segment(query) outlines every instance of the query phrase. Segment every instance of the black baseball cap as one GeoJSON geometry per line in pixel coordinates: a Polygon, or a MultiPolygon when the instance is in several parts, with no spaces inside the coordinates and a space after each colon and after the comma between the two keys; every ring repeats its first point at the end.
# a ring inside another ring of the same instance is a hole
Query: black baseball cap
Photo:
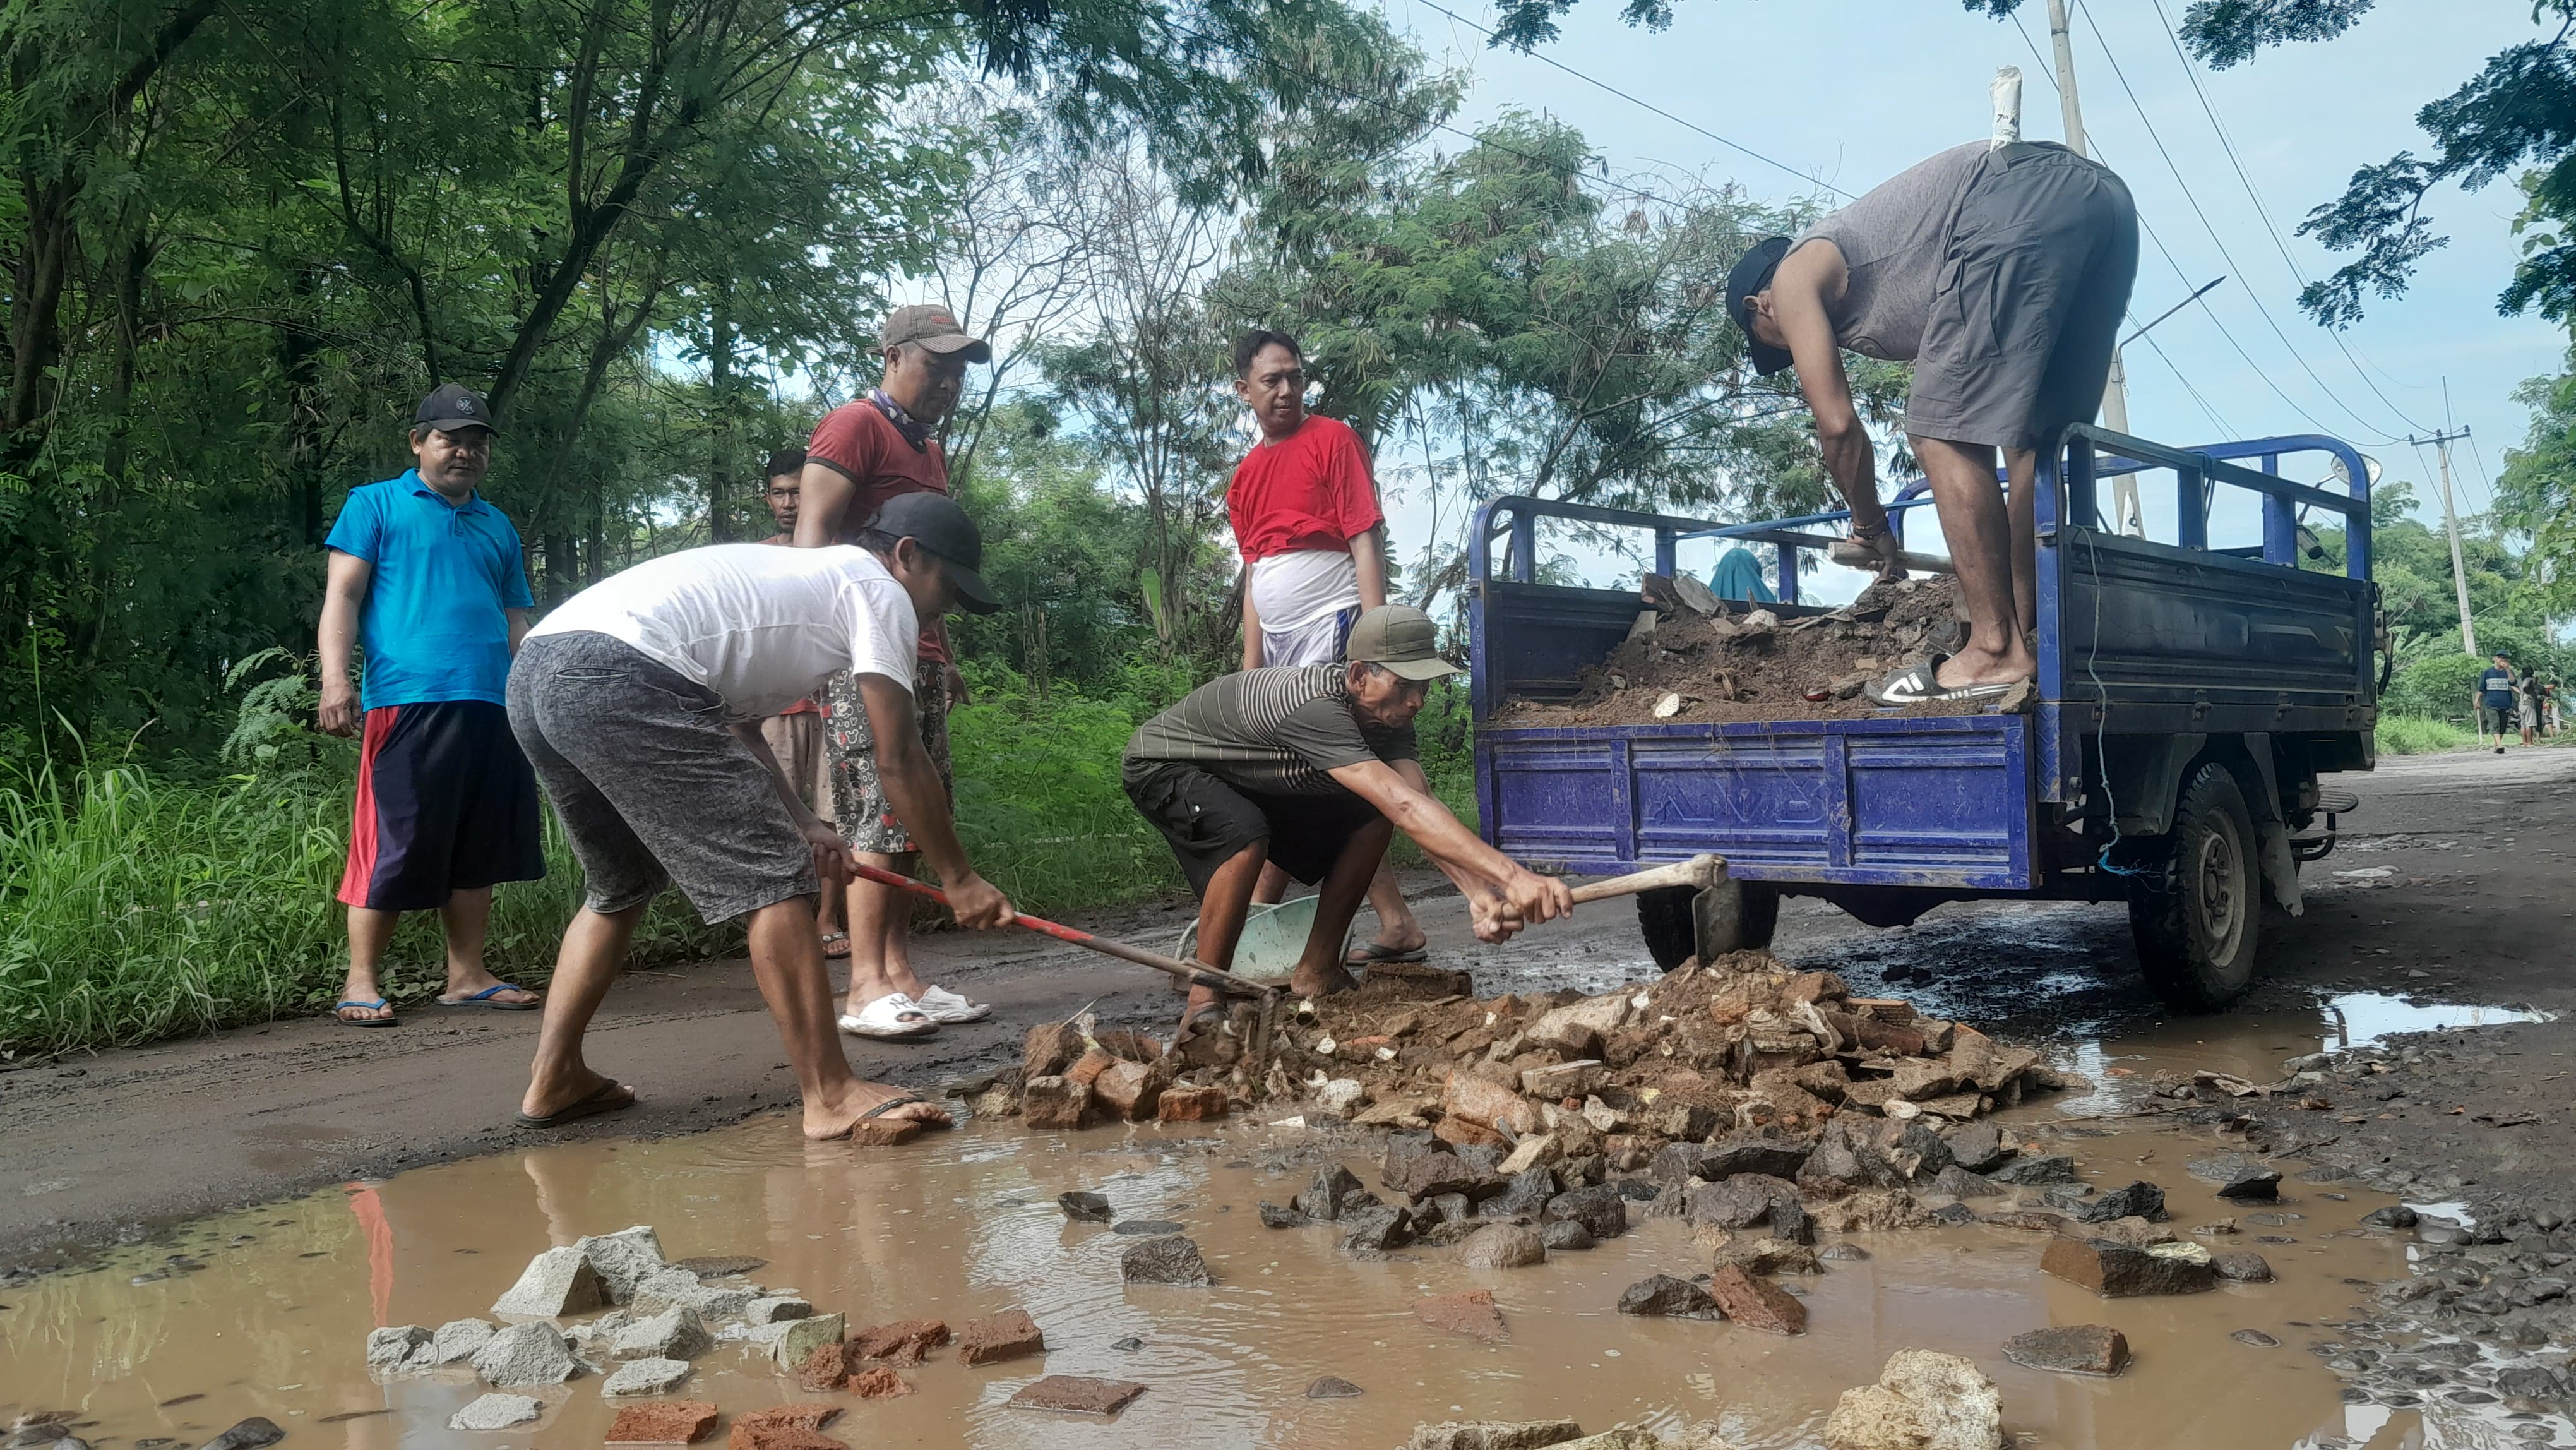
{"type": "Polygon", "coordinates": [[[451,383],[435,389],[422,400],[416,412],[415,429],[432,429],[452,433],[468,427],[478,427],[496,433],[487,405],[481,397],[463,386],[451,383]]]}
{"type": "Polygon", "coordinates": [[[944,560],[948,577],[955,585],[961,606],[969,613],[988,615],[1002,606],[980,574],[982,550],[979,530],[960,505],[944,494],[922,491],[895,496],[883,505],[871,529],[898,539],[911,537],[920,548],[944,560]]]}
{"type": "Polygon", "coordinates": [[[1753,335],[1748,308],[1751,299],[1769,287],[1777,267],[1793,245],[1787,236],[1773,236],[1756,243],[1735,265],[1728,278],[1725,301],[1727,313],[1746,334],[1749,354],[1759,374],[1767,377],[1791,366],[1794,359],[1788,350],[1766,344],[1753,335]]]}

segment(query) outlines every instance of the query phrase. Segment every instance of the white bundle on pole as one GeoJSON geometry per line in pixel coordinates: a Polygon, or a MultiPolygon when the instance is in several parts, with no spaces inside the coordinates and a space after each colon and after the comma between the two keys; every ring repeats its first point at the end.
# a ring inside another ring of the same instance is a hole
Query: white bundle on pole
{"type": "Polygon", "coordinates": [[[2017,66],[2006,65],[1997,70],[1991,84],[1993,119],[1990,149],[1998,149],[2021,140],[2022,75],[2017,66]]]}

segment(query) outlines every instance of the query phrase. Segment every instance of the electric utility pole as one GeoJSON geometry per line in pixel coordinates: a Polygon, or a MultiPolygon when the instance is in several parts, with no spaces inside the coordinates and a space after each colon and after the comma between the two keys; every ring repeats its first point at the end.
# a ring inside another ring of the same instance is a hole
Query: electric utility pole
{"type": "Polygon", "coordinates": [[[2479,656],[2465,574],[2462,548],[2454,503],[2448,446],[2450,442],[2467,437],[2469,429],[2438,432],[2429,439],[2409,437],[2407,441],[2414,446],[2432,445],[2437,449],[2441,493],[2464,652],[2474,658],[2479,656]]]}
{"type": "MultiPolygon", "coordinates": [[[[2089,156],[2074,70],[2066,0],[2049,0],[2048,10],[2066,145],[2079,156],[2089,156]]],[[[2130,431],[2125,394],[2125,370],[2121,350],[2115,345],[2101,406],[2104,425],[2113,431],[2125,434],[2130,431]]],[[[2114,526],[2121,533],[2143,538],[2144,527],[2135,474],[2123,474],[2112,479],[2114,526]]]]}

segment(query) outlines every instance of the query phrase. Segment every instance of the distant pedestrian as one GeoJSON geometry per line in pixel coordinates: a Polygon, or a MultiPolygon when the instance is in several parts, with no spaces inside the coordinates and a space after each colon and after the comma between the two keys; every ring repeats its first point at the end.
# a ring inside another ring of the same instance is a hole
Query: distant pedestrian
{"type": "MultiPolygon", "coordinates": [[[[1283,332],[1257,328],[1238,339],[1234,353],[1237,395],[1252,412],[1261,437],[1237,467],[1226,494],[1229,518],[1243,562],[1243,670],[1340,663],[1351,628],[1362,612],[1386,604],[1386,525],[1365,447],[1347,423],[1308,412],[1305,399],[1308,379],[1297,339],[1283,332]]],[[[1379,925],[1375,938],[1349,954],[1352,963],[1421,961],[1427,954],[1427,937],[1392,873],[1380,864],[1367,893],[1379,925]]],[[[1265,905],[1280,901],[1290,885],[1290,875],[1275,864],[1265,867],[1252,900],[1265,905]]]]}
{"type": "Polygon", "coordinates": [[[2536,672],[2524,676],[2518,687],[2518,712],[2522,743],[2527,747],[2537,744],[2536,737],[2541,723],[2543,686],[2536,672]]]}
{"type": "MultiPolygon", "coordinates": [[[[825,716],[815,700],[803,699],[761,722],[762,737],[807,804],[825,822],[834,820],[830,764],[826,744],[825,716]]],[[[801,447],[774,450],[766,460],[764,499],[780,530],[762,543],[792,547],[799,514],[802,475],[808,455],[801,447]]],[[[849,936],[842,928],[844,903],[840,890],[824,890],[816,914],[826,958],[837,960],[849,956],[849,936]]]]}
{"type": "Polygon", "coordinates": [[[2473,689],[2472,704],[2477,716],[2481,746],[2493,737],[2495,753],[2504,753],[2508,731],[2513,728],[2518,712],[2515,676],[2506,655],[2497,652],[2492,658],[2492,665],[2480,675],[2473,689]]]}
{"type": "Polygon", "coordinates": [[[528,1011],[539,995],[496,979],[483,964],[493,886],[545,875],[536,784],[505,719],[506,683],[513,653],[531,625],[533,606],[516,529],[477,489],[489,470],[494,432],[483,399],[453,383],[431,392],[419,405],[409,441],[418,465],[395,478],[352,490],[327,539],[328,571],[319,631],[321,729],[362,738],[350,844],[338,899],[346,905],[350,960],[335,1017],[350,1026],[380,1027],[397,1022],[379,981],[382,958],[403,911],[437,910],[444,929],[446,975],[440,1004],[528,1011]],[[352,687],[351,644],[364,648],[363,688],[352,687]]]}
{"type": "MultiPolygon", "coordinates": [[[[991,361],[990,345],[966,333],[947,308],[914,304],[893,309],[879,334],[884,373],[866,398],[832,410],[817,426],[808,444],[795,537],[801,547],[852,541],[893,498],[916,493],[949,494],[949,476],[937,432],[960,396],[967,366],[991,361]]],[[[925,1037],[945,1025],[989,1017],[990,1007],[920,978],[909,958],[911,898],[897,889],[857,879],[847,886],[851,973],[841,1030],[881,1040],[925,1037]]],[[[827,742],[836,824],[861,863],[910,874],[918,845],[897,814],[879,775],[872,723],[846,671],[827,685],[827,742]]],[[[953,661],[943,623],[924,617],[913,693],[920,736],[944,786],[954,796],[947,723],[949,707],[968,701],[967,683],[953,661]]]]}
{"type": "Polygon", "coordinates": [[[916,1093],[854,1077],[834,1030],[830,981],[814,927],[813,901],[826,882],[847,880],[848,852],[837,829],[810,811],[767,750],[755,722],[812,693],[832,671],[857,671],[859,707],[879,722],[880,772],[905,828],[921,838],[961,925],[992,928],[1013,920],[1008,901],[976,873],[958,842],[944,792],[911,718],[919,621],[958,605],[988,611],[979,537],[961,509],[944,497],[908,497],[891,504],[855,548],[778,549],[749,544],[705,546],[646,562],[581,591],[535,629],[510,686],[509,719],[542,778],[586,879],[586,901],[565,934],[519,1124],[543,1129],[632,1105],[633,1089],[587,1065],[583,1038],[652,899],[675,884],[709,924],[743,918],[752,967],[796,1075],[808,1138],[837,1138],[870,1117],[946,1125],[949,1115],[916,1093]]]}

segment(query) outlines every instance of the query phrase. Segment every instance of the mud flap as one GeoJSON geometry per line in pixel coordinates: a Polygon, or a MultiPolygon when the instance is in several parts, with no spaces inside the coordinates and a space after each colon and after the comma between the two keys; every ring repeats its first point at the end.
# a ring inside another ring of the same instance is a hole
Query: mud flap
{"type": "Polygon", "coordinates": [[[2262,872],[2273,899],[2292,917],[2303,915],[2303,903],[2297,862],[2291,848],[2288,827],[2276,817],[2257,822],[2262,872]]]}

